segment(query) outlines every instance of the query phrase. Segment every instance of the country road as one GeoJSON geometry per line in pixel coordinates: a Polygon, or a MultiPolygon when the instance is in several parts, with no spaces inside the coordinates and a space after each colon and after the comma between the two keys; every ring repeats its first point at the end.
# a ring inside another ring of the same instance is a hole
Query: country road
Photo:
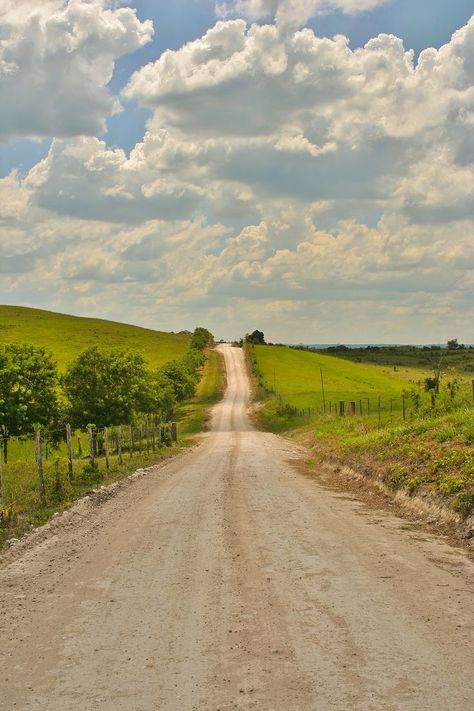
{"type": "Polygon", "coordinates": [[[8,553],[0,570],[0,709],[28,711],[220,711],[248,709],[271,711],[381,710],[466,711],[474,707],[474,566],[463,554],[431,536],[412,533],[393,515],[368,510],[347,496],[326,490],[301,472],[302,451],[281,438],[253,430],[246,414],[250,387],[241,349],[219,346],[225,357],[228,385],[224,399],[213,411],[212,430],[190,451],[156,467],[101,504],[86,501],[52,527],[51,532],[20,553],[8,553]]]}

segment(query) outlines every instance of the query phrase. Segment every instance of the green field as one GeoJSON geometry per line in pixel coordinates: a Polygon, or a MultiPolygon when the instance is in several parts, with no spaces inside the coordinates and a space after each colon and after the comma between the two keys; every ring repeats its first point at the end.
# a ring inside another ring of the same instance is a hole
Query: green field
{"type": "Polygon", "coordinates": [[[105,349],[133,350],[141,353],[150,367],[158,367],[171,360],[185,356],[191,338],[187,335],[161,332],[115,322],[96,319],[71,316],[35,309],[13,306],[0,306],[0,345],[11,343],[28,343],[43,347],[53,354],[61,372],[82,350],[95,345],[105,349]]]}
{"type": "Polygon", "coordinates": [[[375,365],[354,363],[340,358],[324,355],[318,352],[297,350],[281,346],[256,346],[254,350],[259,369],[263,377],[265,387],[269,390],[275,390],[284,402],[299,408],[319,407],[323,402],[320,370],[322,368],[326,401],[335,403],[341,400],[356,400],[371,398],[374,402],[379,395],[383,398],[400,398],[404,389],[426,375],[428,371],[406,367],[394,369],[375,365]]]}

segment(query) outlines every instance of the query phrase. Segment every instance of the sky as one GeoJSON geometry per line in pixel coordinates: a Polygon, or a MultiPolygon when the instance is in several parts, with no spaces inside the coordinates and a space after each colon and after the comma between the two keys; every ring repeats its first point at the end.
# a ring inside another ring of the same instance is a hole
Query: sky
{"type": "Polygon", "coordinates": [[[454,337],[473,343],[474,259],[474,6],[472,0],[176,0],[0,0],[0,302],[110,319],[173,332],[206,325],[219,338],[235,338],[258,327],[272,342],[341,343],[438,343],[454,337]]]}

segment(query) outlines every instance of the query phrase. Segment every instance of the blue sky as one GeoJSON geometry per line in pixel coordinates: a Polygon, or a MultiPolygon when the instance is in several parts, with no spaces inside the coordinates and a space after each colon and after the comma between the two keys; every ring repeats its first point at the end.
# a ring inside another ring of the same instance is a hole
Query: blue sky
{"type": "MultiPolygon", "coordinates": [[[[414,49],[417,55],[427,47],[439,47],[449,41],[453,32],[467,22],[473,12],[472,0],[394,0],[368,12],[349,15],[339,10],[328,12],[308,22],[318,35],[331,37],[337,34],[345,34],[350,40],[351,47],[362,47],[370,38],[382,33],[392,33],[402,38],[407,49],[414,49]]],[[[116,64],[114,74],[109,86],[111,91],[118,94],[127,83],[132,73],[147,63],[155,60],[167,49],[178,49],[187,42],[197,39],[216,21],[214,0],[137,0],[126,4],[135,8],[140,19],[152,19],[156,30],[153,40],[143,48],[119,59],[116,64]]],[[[109,144],[122,146],[128,153],[143,136],[146,121],[151,113],[125,100],[123,112],[108,119],[108,131],[103,135],[109,144]]],[[[5,145],[0,144],[0,177],[6,175],[15,167],[23,174],[48,152],[50,141],[18,140],[5,145]]]]}
{"type": "Polygon", "coordinates": [[[226,338],[258,326],[271,333],[272,340],[347,341],[442,341],[449,336],[472,342],[474,154],[472,93],[474,58],[473,0],[301,0],[299,15],[290,0],[227,0],[227,12],[217,16],[214,0],[139,0],[110,4],[108,0],[5,0],[0,59],[0,225],[0,301],[101,316],[175,330],[204,323],[226,338]]]}

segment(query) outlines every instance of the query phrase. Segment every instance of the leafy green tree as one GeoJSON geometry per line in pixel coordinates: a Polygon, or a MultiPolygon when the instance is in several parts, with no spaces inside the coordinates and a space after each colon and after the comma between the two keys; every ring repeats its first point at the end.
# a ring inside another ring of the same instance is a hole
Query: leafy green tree
{"type": "Polygon", "coordinates": [[[197,368],[191,368],[184,358],[182,361],[172,361],[164,365],[159,371],[160,375],[168,381],[172,388],[177,401],[180,402],[193,397],[195,393],[196,386],[199,379],[197,368]]]}
{"type": "Polygon", "coordinates": [[[36,425],[47,426],[58,416],[58,402],[56,389],[58,381],[57,368],[51,357],[44,349],[27,344],[9,344],[0,349],[0,434],[3,446],[4,462],[8,461],[8,443],[11,437],[21,437],[33,433],[36,425]]]}
{"type": "Polygon", "coordinates": [[[201,327],[197,327],[194,331],[191,339],[190,348],[198,350],[203,350],[207,347],[212,344],[214,340],[214,336],[210,331],[205,328],[201,327]]]}
{"type": "Polygon", "coordinates": [[[150,406],[146,412],[159,416],[162,421],[168,421],[172,418],[177,400],[174,387],[170,379],[163,375],[159,370],[151,375],[150,387],[151,399],[150,406]]]}
{"type": "Polygon", "coordinates": [[[62,381],[64,389],[70,403],[72,421],[76,426],[84,427],[93,422],[98,427],[130,423],[138,412],[149,412],[153,404],[153,391],[150,384],[150,375],[142,355],[138,353],[115,351],[102,351],[96,346],[83,351],[69,367],[62,381]]]}
{"type": "Polygon", "coordinates": [[[265,339],[264,334],[262,331],[256,330],[250,334],[246,334],[245,341],[248,343],[258,345],[265,345],[265,339]]]}

